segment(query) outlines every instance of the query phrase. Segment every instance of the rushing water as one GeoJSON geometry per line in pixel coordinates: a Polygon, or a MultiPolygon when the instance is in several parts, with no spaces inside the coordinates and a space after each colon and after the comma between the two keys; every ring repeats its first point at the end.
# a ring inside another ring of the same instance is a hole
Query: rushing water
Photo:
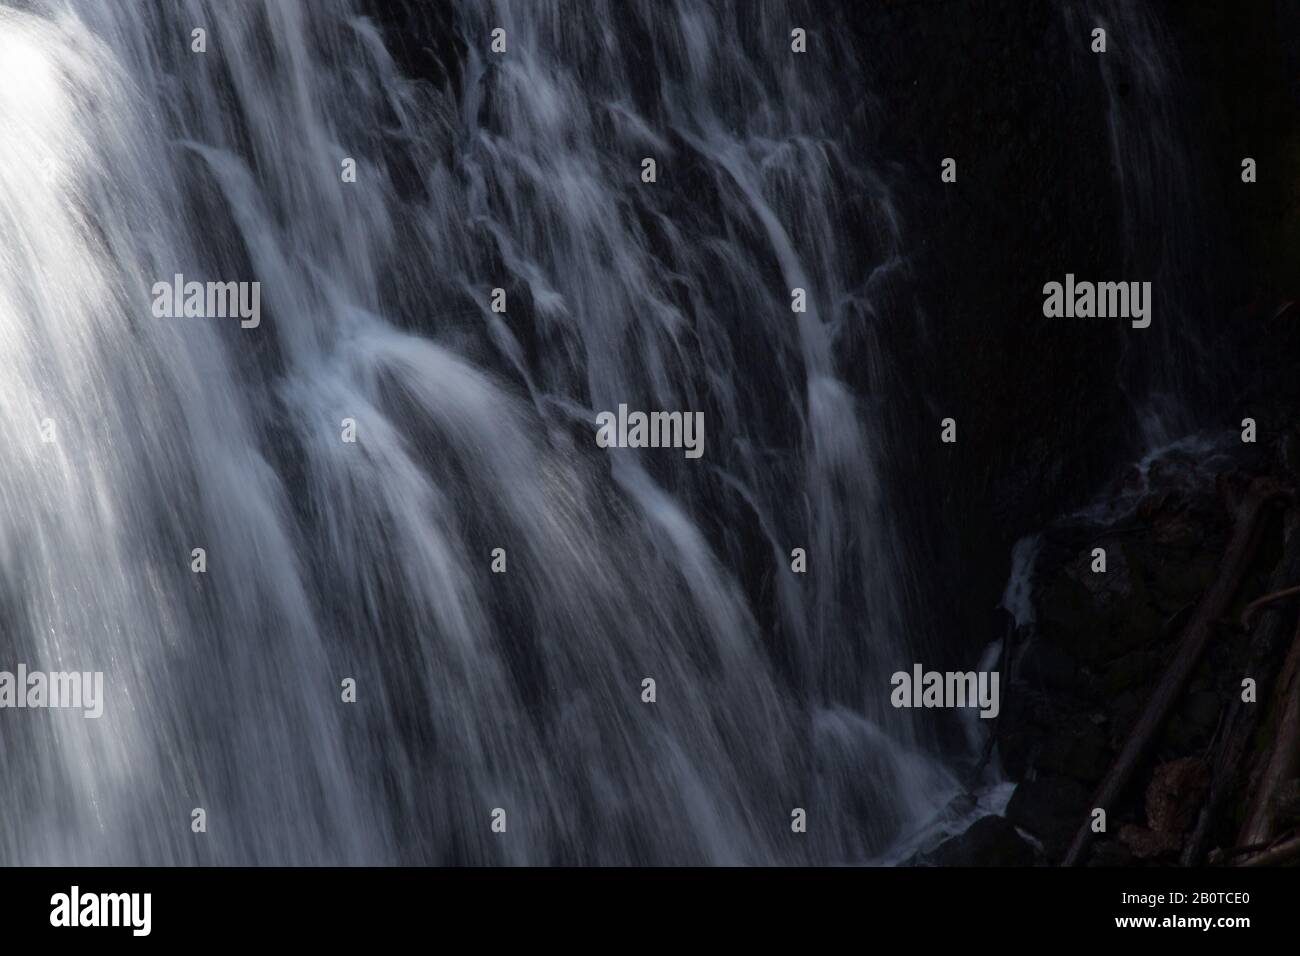
{"type": "Polygon", "coordinates": [[[792,13],[781,2],[592,2],[577,32],[570,6],[544,1],[457,4],[458,74],[439,87],[400,75],[374,22],[347,0],[10,2],[0,7],[0,419],[0,669],[103,670],[107,701],[98,721],[65,711],[0,711],[0,863],[848,862],[873,858],[941,803],[953,785],[908,714],[888,707],[888,674],[915,659],[904,617],[908,562],[879,479],[886,442],[868,397],[847,386],[837,355],[873,335],[868,316],[903,246],[888,196],[861,160],[844,157],[844,115],[860,106],[851,59],[825,15],[818,36],[834,55],[795,63],[788,48],[792,13]],[[618,407],[705,411],[708,436],[700,462],[671,450],[595,449],[594,414],[618,407]],[[151,286],[178,274],[197,281],[261,281],[262,322],[153,316],[151,286]],[[849,198],[867,196],[871,248],[844,250],[849,198]],[[808,834],[791,834],[792,808],[808,810],[808,834]],[[658,159],[659,183],[640,181],[644,156],[658,159]],[[807,313],[790,311],[794,287],[808,289],[807,313]],[[507,573],[491,573],[491,549],[506,549],[507,573]],[[494,287],[508,290],[504,315],[488,308],[494,287]],[[207,833],[190,832],[194,807],[207,810],[207,833]],[[488,49],[496,26],[506,29],[507,53],[488,49]],[[191,51],[192,29],[207,29],[206,53],[191,51]],[[357,703],[341,701],[342,679],[356,679],[357,703]],[[657,703],[641,702],[644,677],[657,681],[657,703]],[[507,833],[491,831],[492,809],[506,810],[507,833]],[[207,573],[190,571],[196,547],[207,550],[207,573]],[[357,182],[342,182],[343,158],[357,160],[357,182]],[[790,572],[795,546],[815,573],[790,572]],[[342,420],[356,421],[357,443],[341,441],[342,420]]]}

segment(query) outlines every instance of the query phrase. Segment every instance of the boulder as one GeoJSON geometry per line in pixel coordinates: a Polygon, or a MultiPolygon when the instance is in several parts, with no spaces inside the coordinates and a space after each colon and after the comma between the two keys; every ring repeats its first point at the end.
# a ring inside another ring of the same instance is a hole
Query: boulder
{"type": "Polygon", "coordinates": [[[978,819],[964,832],[945,841],[928,856],[926,862],[938,866],[1031,866],[1038,862],[1037,855],[1031,843],[1020,834],[1014,824],[1002,816],[990,815],[978,819]]]}

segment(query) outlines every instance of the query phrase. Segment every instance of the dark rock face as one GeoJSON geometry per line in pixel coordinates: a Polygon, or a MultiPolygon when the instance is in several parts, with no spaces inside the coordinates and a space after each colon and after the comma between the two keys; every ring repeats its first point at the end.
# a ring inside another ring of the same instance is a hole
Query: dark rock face
{"type": "Polygon", "coordinates": [[[1033,866],[1036,861],[1036,854],[1033,846],[1017,830],[1014,824],[1005,817],[991,815],[980,818],[964,832],[943,842],[924,861],[926,865],[945,866],[1033,866]]]}
{"type": "MultiPolygon", "coordinates": [[[[1220,450],[1172,452],[1150,463],[1142,475],[1111,490],[1087,516],[1058,523],[1047,530],[1033,589],[1038,622],[1017,650],[997,738],[1005,770],[1021,781],[1006,811],[1007,818],[1043,842],[1049,862],[1058,862],[1077,829],[1091,819],[1093,793],[1116,758],[1180,642],[1192,609],[1213,582],[1229,535],[1228,515],[1250,475],[1264,472],[1293,483],[1296,473],[1287,467],[1281,438],[1265,453],[1255,452],[1230,433],[1220,450]],[[1094,547],[1106,550],[1105,571],[1096,562],[1094,547]]],[[[1211,778],[1207,760],[1230,704],[1240,695],[1252,643],[1235,623],[1246,603],[1265,592],[1280,555],[1282,516],[1278,509],[1266,511],[1255,559],[1208,648],[1118,805],[1107,806],[1106,828],[1092,849],[1089,865],[1167,864],[1176,862],[1204,802],[1211,778]]],[[[1238,805],[1245,796],[1244,779],[1227,781],[1238,805]]],[[[1237,811],[1222,809],[1220,830],[1230,830],[1237,811]]],[[[1231,842],[1232,832],[1220,832],[1220,840],[1231,842]]]]}
{"type": "Polygon", "coordinates": [[[1006,809],[1007,819],[1036,837],[1043,845],[1049,861],[1060,860],[1086,814],[1090,791],[1075,779],[1063,776],[1043,776],[1020,783],[1006,809]]]}
{"type": "MultiPolygon", "coordinates": [[[[1144,476],[1127,477],[1108,493],[1121,502],[1135,484],[1145,483],[1145,490],[1115,517],[1102,510],[1090,519],[1073,519],[1049,529],[1038,561],[1034,597],[1038,625],[1017,653],[998,737],[1005,768],[1016,777],[1029,772],[1065,776],[1091,788],[1100,780],[1160,672],[1188,612],[1209,585],[1228,532],[1227,519],[1211,472],[1197,476],[1201,457],[1177,451],[1153,463],[1144,476]],[[1106,570],[1097,572],[1099,550],[1106,570]]],[[[1174,731],[1185,746],[1213,728],[1220,702],[1213,698],[1207,708],[1195,695],[1174,731]]]]}

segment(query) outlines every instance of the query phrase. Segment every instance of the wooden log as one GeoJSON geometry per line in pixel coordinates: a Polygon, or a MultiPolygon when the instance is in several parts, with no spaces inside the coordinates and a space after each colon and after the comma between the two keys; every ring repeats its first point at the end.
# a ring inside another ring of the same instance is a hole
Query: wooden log
{"type": "Polygon", "coordinates": [[[1289,838],[1256,854],[1244,858],[1236,864],[1243,867],[1274,866],[1300,861],[1300,834],[1289,838]]]}
{"type": "MultiPolygon", "coordinates": [[[[1257,542],[1256,530],[1266,502],[1282,493],[1280,485],[1271,478],[1256,478],[1250,485],[1237,510],[1233,533],[1220,562],[1216,578],[1199,603],[1174,655],[1149,698],[1122,749],[1094,796],[1092,807],[1112,810],[1136,768],[1176,703],[1213,633],[1215,622],[1223,616],[1250,562],[1257,542]]],[[[1062,862],[1062,866],[1074,866],[1080,863],[1093,835],[1090,813],[1080,827],[1062,862]]]]}
{"type": "Polygon", "coordinates": [[[1249,628],[1253,616],[1260,608],[1271,604],[1287,597],[1300,595],[1300,585],[1278,589],[1272,589],[1271,592],[1251,602],[1243,611],[1241,617],[1241,625],[1243,629],[1249,628]]]}
{"type": "Polygon", "coordinates": [[[1276,798],[1283,786],[1295,777],[1300,766],[1300,624],[1298,626],[1274,695],[1274,712],[1278,714],[1278,723],[1270,756],[1255,788],[1246,819],[1238,838],[1238,844],[1262,843],[1273,839],[1276,834],[1275,807],[1276,798]]]}
{"type": "MultiPolygon", "coordinates": [[[[1237,788],[1245,759],[1250,750],[1263,710],[1258,703],[1245,703],[1238,694],[1232,700],[1210,750],[1209,760],[1212,776],[1210,789],[1192,831],[1185,842],[1180,862],[1185,866],[1196,866],[1203,862],[1211,841],[1214,827],[1228,798],[1237,788]]],[[[1259,599],[1249,607],[1261,609],[1251,632],[1250,648],[1244,674],[1255,677],[1261,694],[1269,692],[1268,676],[1274,669],[1270,666],[1283,643],[1287,617],[1284,607],[1259,599]]],[[[1284,539],[1282,555],[1270,578],[1268,586],[1271,595],[1281,594],[1286,584],[1300,579],[1300,509],[1289,508],[1284,519],[1284,539]]]]}

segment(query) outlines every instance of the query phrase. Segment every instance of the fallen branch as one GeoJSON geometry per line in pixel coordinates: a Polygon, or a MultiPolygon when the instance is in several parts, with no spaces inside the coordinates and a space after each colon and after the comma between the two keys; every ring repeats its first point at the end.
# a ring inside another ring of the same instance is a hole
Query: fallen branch
{"type": "Polygon", "coordinates": [[[1296,586],[1274,591],[1259,598],[1249,604],[1242,612],[1240,621],[1242,629],[1248,629],[1254,613],[1260,608],[1284,598],[1300,594],[1300,586],[1296,586]]]}
{"type": "Polygon", "coordinates": [[[1241,845],[1268,841],[1275,835],[1276,795],[1285,784],[1295,777],[1300,763],[1300,685],[1300,628],[1299,623],[1274,695],[1274,709],[1279,715],[1278,724],[1270,757],[1255,789],[1246,818],[1237,842],[1241,845]]]}
{"type": "MultiPolygon", "coordinates": [[[[1215,581],[1203,597],[1181,640],[1178,649],[1162,675],[1118,756],[1096,793],[1092,807],[1111,809],[1124,790],[1141,759],[1165,721],[1193,671],[1213,632],[1214,622],[1223,615],[1249,565],[1257,539],[1255,532],[1265,503],[1281,493],[1280,485],[1273,479],[1257,478],[1250,485],[1237,510],[1233,533],[1221,560],[1215,581]]],[[[1090,817],[1083,822],[1062,862],[1063,867],[1079,864],[1093,836],[1090,817]]]]}
{"type": "Polygon", "coordinates": [[[1256,854],[1270,848],[1270,844],[1256,844],[1252,845],[1227,848],[1219,847],[1208,853],[1207,862],[1212,865],[1239,865],[1233,862],[1239,858],[1256,854]]]}
{"type": "MultiPolygon", "coordinates": [[[[1258,704],[1244,702],[1239,694],[1232,699],[1211,748],[1210,762],[1212,778],[1209,792],[1199,811],[1196,823],[1184,844],[1181,860],[1183,866],[1194,866],[1201,863],[1210,844],[1215,824],[1229,796],[1237,787],[1240,777],[1240,769],[1251,747],[1262,709],[1258,704]]],[[[1260,599],[1250,607],[1267,608],[1253,630],[1244,674],[1255,676],[1263,694],[1271,664],[1282,643],[1286,617],[1280,608],[1260,599]]],[[[1300,509],[1287,509],[1284,521],[1284,539],[1282,555],[1270,578],[1268,586],[1273,595],[1284,593],[1280,590],[1286,582],[1300,579],[1300,509]]]]}
{"type": "Polygon", "coordinates": [[[1281,865],[1293,861],[1300,860],[1300,834],[1290,838],[1239,862],[1235,865],[1246,867],[1267,866],[1281,865]]]}

